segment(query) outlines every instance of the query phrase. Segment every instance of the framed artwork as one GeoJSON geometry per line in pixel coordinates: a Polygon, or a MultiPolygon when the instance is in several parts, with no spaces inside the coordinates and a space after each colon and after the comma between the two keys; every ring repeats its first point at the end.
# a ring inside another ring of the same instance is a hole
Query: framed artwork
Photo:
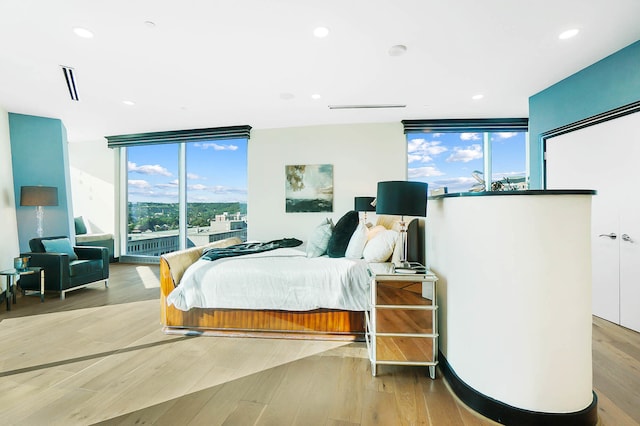
{"type": "Polygon", "coordinates": [[[286,180],[285,187],[286,209],[286,213],[311,212],[333,212],[333,165],[327,164],[320,165],[285,165],[285,172],[286,180]]]}

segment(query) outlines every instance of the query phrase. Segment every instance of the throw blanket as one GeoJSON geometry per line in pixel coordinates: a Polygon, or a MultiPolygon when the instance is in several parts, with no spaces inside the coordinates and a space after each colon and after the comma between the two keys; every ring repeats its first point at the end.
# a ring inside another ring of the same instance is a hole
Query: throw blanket
{"type": "Polygon", "coordinates": [[[302,244],[302,241],[292,238],[285,238],[264,242],[243,243],[223,248],[211,248],[205,251],[200,259],[212,261],[223,258],[232,257],[249,254],[259,253],[272,250],[279,248],[285,248],[296,247],[302,244]]]}

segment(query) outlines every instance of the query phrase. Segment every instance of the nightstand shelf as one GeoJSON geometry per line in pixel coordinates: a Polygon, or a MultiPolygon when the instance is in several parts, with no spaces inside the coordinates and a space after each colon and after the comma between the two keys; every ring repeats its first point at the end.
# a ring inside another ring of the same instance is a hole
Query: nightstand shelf
{"type": "Polygon", "coordinates": [[[409,274],[377,273],[372,279],[370,311],[366,313],[367,330],[366,339],[373,376],[377,374],[377,365],[401,365],[428,366],[431,379],[435,377],[435,366],[437,365],[438,341],[436,287],[437,277],[429,272],[422,274],[409,274]]]}

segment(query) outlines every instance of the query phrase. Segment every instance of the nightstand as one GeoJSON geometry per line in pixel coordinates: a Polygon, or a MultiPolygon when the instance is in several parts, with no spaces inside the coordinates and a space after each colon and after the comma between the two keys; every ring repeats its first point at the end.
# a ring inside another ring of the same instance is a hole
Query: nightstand
{"type": "Polygon", "coordinates": [[[399,365],[428,366],[430,378],[435,379],[435,368],[438,363],[438,338],[436,289],[437,277],[429,271],[409,274],[393,272],[392,266],[386,268],[372,268],[373,274],[371,286],[370,310],[366,312],[366,340],[371,366],[372,375],[376,376],[377,365],[399,365]]]}

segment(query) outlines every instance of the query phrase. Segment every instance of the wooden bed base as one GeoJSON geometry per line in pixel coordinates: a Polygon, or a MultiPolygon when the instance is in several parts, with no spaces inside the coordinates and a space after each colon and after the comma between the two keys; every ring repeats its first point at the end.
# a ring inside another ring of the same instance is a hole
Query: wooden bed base
{"type": "Polygon", "coordinates": [[[191,335],[240,336],[251,337],[305,339],[328,340],[364,340],[365,324],[364,312],[334,310],[294,311],[264,310],[208,309],[195,308],[184,312],[166,304],[166,297],[175,288],[170,265],[165,257],[161,257],[160,263],[161,303],[161,322],[165,333],[173,333],[191,335]]]}

